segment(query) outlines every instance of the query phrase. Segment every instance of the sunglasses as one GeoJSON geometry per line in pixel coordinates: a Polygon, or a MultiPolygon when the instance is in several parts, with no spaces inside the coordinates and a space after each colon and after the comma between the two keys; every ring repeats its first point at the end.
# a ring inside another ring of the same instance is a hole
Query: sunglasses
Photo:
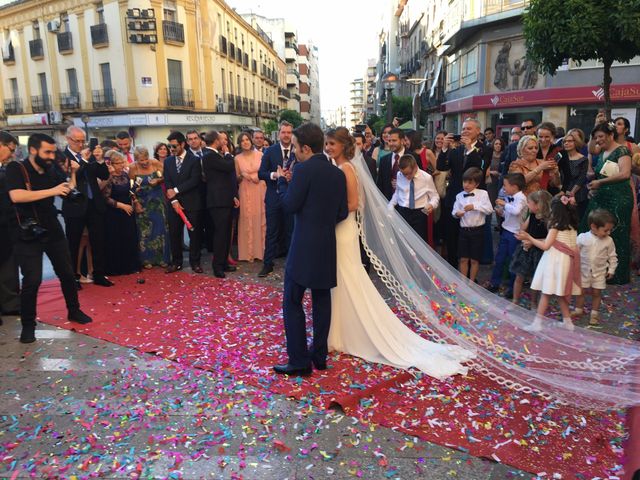
{"type": "Polygon", "coordinates": [[[522,125],[521,128],[524,129],[532,129],[536,127],[533,125],[522,125]]]}
{"type": "Polygon", "coordinates": [[[171,150],[177,149],[180,146],[178,145],[171,145],[171,144],[167,147],[171,150]]]}

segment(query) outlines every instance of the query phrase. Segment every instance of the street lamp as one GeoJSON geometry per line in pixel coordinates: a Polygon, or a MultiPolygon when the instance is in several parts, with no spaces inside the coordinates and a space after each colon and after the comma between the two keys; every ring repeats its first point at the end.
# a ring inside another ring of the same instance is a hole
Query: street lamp
{"type": "Polygon", "coordinates": [[[386,92],[386,97],[387,113],[386,118],[387,124],[391,124],[393,120],[393,114],[392,93],[400,78],[395,74],[390,72],[383,76],[382,80],[381,80],[383,87],[386,92]]]}
{"type": "Polygon", "coordinates": [[[85,115],[82,115],[81,120],[83,122],[84,126],[84,128],[87,140],[89,139],[89,134],[88,123],[90,122],[90,118],[87,114],[83,114],[85,115]]]}

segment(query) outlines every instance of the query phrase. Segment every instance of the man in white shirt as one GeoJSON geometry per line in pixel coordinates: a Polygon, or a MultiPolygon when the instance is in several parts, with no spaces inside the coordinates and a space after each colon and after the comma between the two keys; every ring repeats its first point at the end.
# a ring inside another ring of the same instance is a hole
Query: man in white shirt
{"type": "Polygon", "coordinates": [[[457,253],[459,258],[458,269],[463,275],[468,276],[471,281],[475,282],[484,248],[484,227],[486,220],[486,216],[493,212],[493,207],[486,190],[478,189],[483,177],[483,171],[476,167],[471,167],[464,172],[462,177],[463,191],[457,194],[452,211],[453,217],[460,219],[460,228],[457,253]]]}
{"type": "Polygon", "coordinates": [[[398,170],[396,177],[396,188],[388,205],[390,209],[395,208],[420,237],[427,242],[427,218],[439,204],[439,197],[432,178],[428,173],[418,168],[415,158],[410,155],[405,155],[399,158],[398,170]]]}
{"type": "Polygon", "coordinates": [[[583,293],[576,300],[576,306],[573,315],[578,316],[584,314],[585,292],[589,289],[592,296],[592,306],[590,316],[590,325],[597,325],[599,321],[599,310],[603,291],[606,287],[606,280],[612,278],[618,266],[618,260],[614,240],[609,236],[616,223],[616,218],[609,211],[602,209],[594,209],[588,216],[590,231],[578,235],[577,244],[580,250],[581,272],[583,293]]]}

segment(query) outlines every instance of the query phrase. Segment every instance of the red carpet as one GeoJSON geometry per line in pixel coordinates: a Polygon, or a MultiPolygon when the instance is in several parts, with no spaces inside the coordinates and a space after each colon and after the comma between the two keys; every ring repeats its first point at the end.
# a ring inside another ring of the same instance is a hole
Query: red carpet
{"type": "Polygon", "coordinates": [[[438,444],[457,448],[476,456],[489,458],[529,472],[580,479],[620,475],[624,415],[620,412],[600,413],[559,406],[540,398],[506,390],[482,376],[472,374],[443,382],[367,362],[352,357],[334,354],[329,360],[330,369],[306,379],[286,379],[272,373],[271,366],[285,359],[280,291],[272,287],[186,274],[166,275],[157,269],[137,275],[117,278],[115,287],[107,289],[90,285],[79,293],[83,310],[93,316],[94,323],[85,327],[68,323],[58,281],[42,284],[38,316],[45,322],[203,369],[231,374],[238,380],[275,392],[298,398],[305,397],[318,406],[327,407],[333,402],[339,403],[349,415],[400,430],[438,444]],[[139,278],[146,279],[144,284],[136,283],[139,278]]]}

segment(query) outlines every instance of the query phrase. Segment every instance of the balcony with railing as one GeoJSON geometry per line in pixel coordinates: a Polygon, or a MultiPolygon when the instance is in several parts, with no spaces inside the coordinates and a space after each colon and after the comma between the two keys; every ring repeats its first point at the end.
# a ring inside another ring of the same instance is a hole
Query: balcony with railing
{"type": "Polygon", "coordinates": [[[193,97],[193,89],[186,89],[171,87],[166,88],[166,94],[167,104],[169,107],[190,108],[194,108],[195,105],[193,97]]]}
{"type": "Polygon", "coordinates": [[[259,25],[256,25],[256,30],[259,36],[267,43],[268,43],[271,48],[273,48],[273,42],[271,38],[265,31],[261,29],[259,25]]]}
{"type": "Polygon", "coordinates": [[[253,73],[257,73],[257,62],[256,60],[252,60],[252,67],[251,69],[253,73]]]}
{"type": "Polygon", "coordinates": [[[236,48],[236,57],[235,59],[238,64],[242,65],[243,52],[242,51],[240,48],[236,48]]]}
{"type": "Polygon", "coordinates": [[[222,36],[220,36],[220,52],[221,54],[226,56],[228,53],[228,46],[226,37],[222,36]]]}
{"type": "Polygon", "coordinates": [[[22,100],[19,98],[9,98],[4,100],[4,111],[6,115],[11,115],[22,114],[23,112],[22,100]]]}
{"type": "Polygon", "coordinates": [[[234,60],[235,60],[236,53],[236,49],[235,44],[231,42],[229,45],[229,59],[233,61],[234,60]]]}
{"type": "Polygon", "coordinates": [[[12,43],[10,42],[7,47],[6,52],[4,49],[2,55],[3,63],[7,65],[11,65],[15,63],[15,52],[12,43]]]}
{"type": "Polygon", "coordinates": [[[242,62],[243,68],[248,69],[249,67],[249,55],[246,53],[244,53],[243,56],[243,60],[242,62]]]}
{"type": "Polygon", "coordinates": [[[167,20],[163,20],[163,37],[166,42],[170,43],[184,45],[184,28],[183,24],[167,20]]]}
{"type": "Polygon", "coordinates": [[[42,39],[34,39],[29,41],[30,55],[33,60],[39,60],[44,58],[44,54],[43,41],[42,39]]]}
{"type": "Polygon", "coordinates": [[[106,89],[102,90],[92,90],[92,103],[94,109],[108,109],[116,107],[116,93],[114,89],[106,89]]]}
{"type": "Polygon", "coordinates": [[[234,112],[236,111],[235,100],[235,96],[232,94],[228,94],[228,111],[230,112],[234,112]]]}
{"type": "Polygon", "coordinates": [[[242,109],[243,113],[249,113],[249,102],[248,98],[244,97],[242,99],[242,109]]]}
{"type": "Polygon", "coordinates": [[[58,50],[60,54],[68,54],[73,52],[72,32],[59,32],[57,35],[57,42],[58,50]]]}
{"type": "Polygon", "coordinates": [[[235,99],[236,112],[241,112],[242,110],[242,97],[236,94],[235,99]]]}
{"type": "Polygon", "coordinates": [[[291,98],[291,94],[290,93],[287,89],[283,88],[280,87],[278,90],[279,98],[285,99],[289,99],[291,98]]]}
{"type": "Polygon", "coordinates": [[[49,95],[39,95],[35,96],[31,96],[31,104],[33,113],[43,113],[48,112],[52,109],[51,106],[51,100],[49,95]]]}
{"type": "Polygon", "coordinates": [[[255,106],[256,103],[255,100],[251,99],[249,102],[249,111],[251,114],[255,114],[256,111],[255,106]]]}
{"type": "Polygon", "coordinates": [[[72,92],[68,93],[60,93],[59,98],[60,108],[62,111],[69,110],[76,110],[80,109],[80,96],[79,92],[72,92]]]}
{"type": "Polygon", "coordinates": [[[90,26],[92,45],[97,48],[108,46],[109,42],[107,24],[98,24],[90,26]]]}

